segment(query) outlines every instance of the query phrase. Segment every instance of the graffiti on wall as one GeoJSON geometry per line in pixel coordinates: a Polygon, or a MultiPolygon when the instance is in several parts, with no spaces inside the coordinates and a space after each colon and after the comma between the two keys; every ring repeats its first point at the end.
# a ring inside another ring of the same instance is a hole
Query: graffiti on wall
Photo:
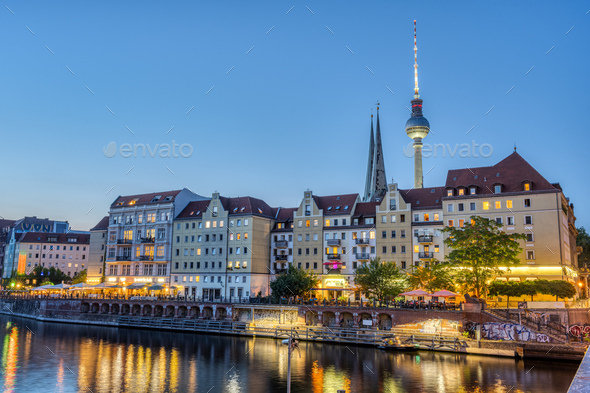
{"type": "Polygon", "coordinates": [[[514,341],[530,341],[547,343],[551,341],[550,337],[545,334],[535,332],[521,325],[512,323],[484,323],[481,328],[482,338],[493,340],[514,341]]]}
{"type": "Polygon", "coordinates": [[[571,325],[569,328],[569,333],[574,337],[581,339],[585,337],[590,334],[590,327],[589,323],[584,325],[571,325]]]}

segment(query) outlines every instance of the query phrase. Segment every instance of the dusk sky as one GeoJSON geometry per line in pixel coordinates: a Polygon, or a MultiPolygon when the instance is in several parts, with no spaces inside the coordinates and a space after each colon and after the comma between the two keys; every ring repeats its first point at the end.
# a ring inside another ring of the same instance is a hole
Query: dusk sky
{"type": "Polygon", "coordinates": [[[423,142],[450,146],[424,157],[425,187],[444,185],[448,169],[493,165],[511,153],[516,143],[519,153],[550,182],[559,182],[575,208],[579,226],[590,227],[590,183],[585,176],[588,166],[590,86],[590,2],[581,2],[288,2],[278,1],[256,2],[34,2],[4,1],[0,10],[0,165],[0,217],[15,219],[28,215],[69,221],[75,230],[88,230],[104,216],[117,196],[187,187],[208,198],[215,190],[226,196],[254,196],[274,206],[298,206],[306,188],[318,195],[364,192],[371,110],[381,103],[380,116],[387,179],[406,189],[413,186],[413,159],[403,154],[411,143],[404,130],[413,93],[413,20],[417,20],[420,93],[432,132],[423,142]],[[155,156],[122,157],[119,150],[122,145],[148,144],[155,156]],[[161,144],[184,145],[180,157],[159,157],[166,154],[161,144]],[[483,158],[478,148],[461,158],[462,144],[486,145],[483,158]]]}

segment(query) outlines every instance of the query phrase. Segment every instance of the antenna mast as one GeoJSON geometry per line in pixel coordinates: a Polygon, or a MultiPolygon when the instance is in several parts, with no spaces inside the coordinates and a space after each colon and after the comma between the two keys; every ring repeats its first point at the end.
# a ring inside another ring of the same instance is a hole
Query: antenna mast
{"type": "Polygon", "coordinates": [[[415,69],[415,98],[419,97],[418,76],[418,68],[417,57],[416,28],[416,20],[414,20],[414,45],[415,63],[414,67],[415,69]]]}

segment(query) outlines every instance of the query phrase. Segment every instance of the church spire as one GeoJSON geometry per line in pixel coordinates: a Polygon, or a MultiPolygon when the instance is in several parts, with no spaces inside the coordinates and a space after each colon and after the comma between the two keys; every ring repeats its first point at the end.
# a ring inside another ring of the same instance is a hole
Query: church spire
{"type": "Polygon", "coordinates": [[[373,121],[373,116],[371,113],[370,141],[369,146],[369,154],[367,168],[364,197],[363,200],[366,201],[370,200],[371,192],[373,165],[374,148],[375,148],[374,140],[373,121]]]}
{"type": "Polygon", "coordinates": [[[379,114],[379,103],[377,103],[377,120],[373,160],[371,193],[370,200],[375,201],[383,197],[387,190],[387,184],[384,163],[383,150],[382,145],[379,114]]]}

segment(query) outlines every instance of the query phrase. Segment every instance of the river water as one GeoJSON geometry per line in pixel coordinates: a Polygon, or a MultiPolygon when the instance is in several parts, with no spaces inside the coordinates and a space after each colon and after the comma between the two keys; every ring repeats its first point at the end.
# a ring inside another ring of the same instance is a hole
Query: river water
{"type": "MultiPolygon", "coordinates": [[[[0,315],[0,337],[2,341],[2,355],[0,373],[0,391],[5,392],[241,392],[287,392],[287,349],[280,340],[168,332],[50,323],[0,315]]],[[[471,392],[549,392],[553,393],[566,392],[577,368],[577,364],[524,361],[512,359],[430,352],[401,353],[361,347],[302,342],[292,358],[292,392],[335,393],[339,388],[348,392],[436,392],[440,393],[471,392]]]]}

